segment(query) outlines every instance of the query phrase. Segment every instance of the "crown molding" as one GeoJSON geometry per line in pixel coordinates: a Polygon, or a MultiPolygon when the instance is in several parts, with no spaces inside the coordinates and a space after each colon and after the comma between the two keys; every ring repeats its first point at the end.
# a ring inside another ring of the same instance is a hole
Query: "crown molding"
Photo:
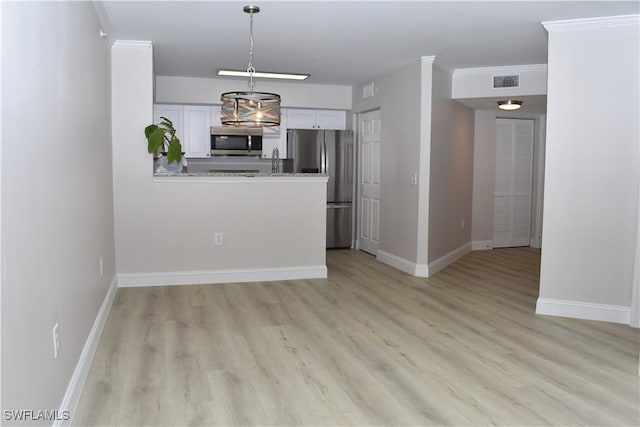
{"type": "Polygon", "coordinates": [[[152,41],[123,40],[116,40],[113,44],[113,48],[117,48],[140,49],[146,49],[152,47],[152,41]]]}
{"type": "Polygon", "coordinates": [[[552,21],[545,21],[541,23],[547,31],[564,30],[569,30],[585,28],[594,28],[623,25],[636,24],[640,24],[640,15],[635,14],[633,15],[625,15],[606,17],[589,18],[552,21]]]}
{"type": "Polygon", "coordinates": [[[103,1],[97,0],[91,0],[95,12],[101,27],[102,32],[104,33],[104,37],[108,40],[110,45],[113,45],[113,36],[112,38],[113,30],[110,21],[106,12],[104,8],[103,1]]]}
{"type": "Polygon", "coordinates": [[[434,55],[430,55],[432,56],[423,56],[422,55],[421,60],[423,64],[430,64],[443,70],[450,74],[454,73],[454,69],[441,61],[434,55]]]}
{"type": "Polygon", "coordinates": [[[440,60],[436,58],[435,58],[433,62],[433,65],[437,67],[451,75],[455,72],[455,69],[444,63],[440,60]]]}
{"type": "Polygon", "coordinates": [[[490,67],[468,68],[455,69],[453,73],[457,75],[464,74],[490,74],[492,75],[509,74],[525,72],[547,72],[547,64],[524,64],[526,65],[502,66],[490,67]]]}

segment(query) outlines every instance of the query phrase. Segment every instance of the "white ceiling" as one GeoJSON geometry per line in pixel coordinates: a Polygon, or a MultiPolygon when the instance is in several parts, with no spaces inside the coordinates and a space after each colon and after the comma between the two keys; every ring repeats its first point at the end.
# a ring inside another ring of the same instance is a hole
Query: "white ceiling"
{"type": "MultiPolygon", "coordinates": [[[[154,70],[157,75],[172,76],[215,77],[216,70],[222,68],[246,70],[249,50],[249,16],[242,11],[244,5],[257,4],[262,9],[254,18],[254,65],[258,71],[275,71],[312,74],[306,82],[320,84],[355,85],[424,56],[435,55],[440,62],[453,69],[547,63],[547,34],[540,22],[548,21],[632,14],[640,14],[640,2],[636,1],[393,1],[308,1],[235,0],[229,1],[103,1],[109,35],[112,40],[151,40],[154,46],[154,70]]],[[[546,112],[546,96],[519,97],[523,102],[522,114],[546,112]]],[[[495,109],[497,98],[458,100],[475,109],[495,109]]]]}
{"type": "Polygon", "coordinates": [[[243,6],[253,1],[263,9],[254,17],[255,53],[254,63],[257,70],[311,73],[308,83],[354,85],[423,56],[437,55],[438,60],[452,68],[480,67],[547,63],[547,34],[541,25],[543,21],[640,13],[638,1],[347,1],[287,1],[243,0],[238,1],[107,1],[103,3],[108,20],[111,39],[150,40],[154,45],[154,67],[157,75],[204,77],[214,77],[218,68],[247,69],[249,47],[249,16],[242,11],[243,6]]]}

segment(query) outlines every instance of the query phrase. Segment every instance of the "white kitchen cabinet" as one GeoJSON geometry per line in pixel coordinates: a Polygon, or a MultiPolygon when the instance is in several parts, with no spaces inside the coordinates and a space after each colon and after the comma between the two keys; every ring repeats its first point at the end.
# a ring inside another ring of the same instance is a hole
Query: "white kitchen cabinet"
{"type": "Polygon", "coordinates": [[[280,126],[274,127],[263,127],[263,145],[262,158],[271,158],[273,153],[273,149],[277,147],[279,151],[279,158],[281,159],[286,158],[287,154],[286,136],[287,122],[287,112],[285,109],[281,109],[281,115],[280,126]]]}
{"type": "Polygon", "coordinates": [[[280,148],[280,142],[279,138],[272,138],[263,136],[262,143],[262,158],[268,159],[272,158],[274,148],[278,148],[279,158],[284,158],[283,154],[280,148]]]}
{"type": "Polygon", "coordinates": [[[154,105],[154,123],[158,124],[161,120],[160,117],[165,117],[173,122],[176,132],[176,136],[180,139],[185,157],[190,158],[203,158],[210,157],[210,137],[211,115],[211,107],[207,106],[192,106],[161,104],[154,105]]]}
{"type": "Polygon", "coordinates": [[[337,110],[318,110],[316,114],[316,119],[319,129],[346,130],[346,112],[337,110]]]}
{"type": "MultiPolygon", "coordinates": [[[[176,129],[176,134],[181,141],[186,158],[210,158],[210,126],[221,126],[221,105],[185,105],[155,104],[154,109],[154,123],[159,123],[161,116],[166,117],[173,122],[176,129]]],[[[331,129],[342,130],[346,129],[346,112],[341,110],[295,109],[281,108],[281,126],[263,128],[263,158],[271,158],[274,148],[278,147],[280,159],[287,158],[287,129],[331,129]]]]}
{"type": "Polygon", "coordinates": [[[288,128],[295,129],[316,129],[316,110],[296,109],[287,109],[287,124],[288,128]]]}
{"type": "Polygon", "coordinates": [[[221,121],[222,114],[220,105],[215,105],[211,106],[211,122],[210,126],[222,126],[221,121]]]}
{"type": "Polygon", "coordinates": [[[287,110],[283,109],[281,112],[281,117],[280,130],[281,130],[279,138],[279,150],[280,158],[287,158],[287,133],[288,125],[287,110]]]}
{"type": "Polygon", "coordinates": [[[346,112],[341,110],[323,110],[301,109],[287,109],[287,129],[331,129],[342,130],[346,129],[346,112]]]}
{"type": "Polygon", "coordinates": [[[176,131],[176,136],[180,139],[181,143],[183,139],[183,105],[156,104],[154,107],[154,124],[159,124],[161,121],[161,117],[164,117],[170,120],[173,124],[176,131]]]}
{"type": "Polygon", "coordinates": [[[206,158],[210,157],[210,137],[211,115],[211,107],[207,106],[184,106],[184,136],[183,149],[187,158],[206,158]]]}

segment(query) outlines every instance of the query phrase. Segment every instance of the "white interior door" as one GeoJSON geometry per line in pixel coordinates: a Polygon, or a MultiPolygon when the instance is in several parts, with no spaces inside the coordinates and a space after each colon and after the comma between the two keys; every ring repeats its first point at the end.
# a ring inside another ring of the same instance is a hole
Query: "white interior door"
{"type": "Polygon", "coordinates": [[[496,119],[496,157],[494,189],[493,244],[493,248],[504,247],[529,246],[530,240],[533,140],[533,120],[511,119],[496,119]]]}
{"type": "Polygon", "coordinates": [[[380,125],[380,109],[359,115],[359,139],[360,145],[359,154],[359,225],[358,248],[375,255],[378,249],[380,214],[380,146],[381,142],[380,125]]]}

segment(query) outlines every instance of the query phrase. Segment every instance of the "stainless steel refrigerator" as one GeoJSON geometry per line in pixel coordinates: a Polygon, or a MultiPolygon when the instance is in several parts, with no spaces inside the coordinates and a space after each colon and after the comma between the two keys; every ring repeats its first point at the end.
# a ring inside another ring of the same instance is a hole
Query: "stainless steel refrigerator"
{"type": "Polygon", "coordinates": [[[352,203],[354,179],[354,152],[353,131],[290,129],[287,132],[287,157],[290,171],[296,173],[325,173],[329,175],[327,190],[327,227],[326,248],[347,248],[352,246],[352,203]]]}

